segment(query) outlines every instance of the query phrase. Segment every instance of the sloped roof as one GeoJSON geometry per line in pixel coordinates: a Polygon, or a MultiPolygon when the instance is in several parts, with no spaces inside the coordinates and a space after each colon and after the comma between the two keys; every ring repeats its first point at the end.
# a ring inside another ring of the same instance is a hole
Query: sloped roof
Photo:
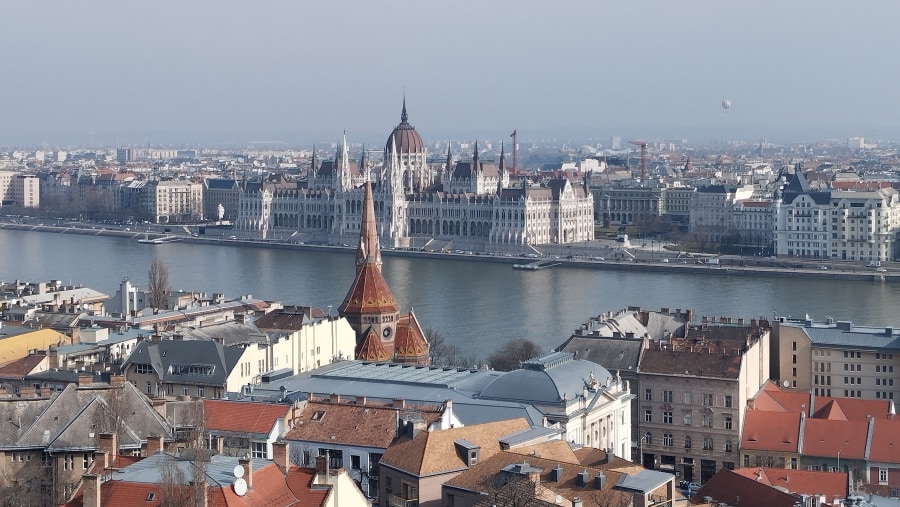
{"type": "Polygon", "coordinates": [[[51,399],[40,399],[34,398],[30,399],[11,398],[7,399],[0,399],[0,447],[9,447],[16,446],[21,437],[35,422],[51,403],[51,399]]]}
{"type": "Polygon", "coordinates": [[[741,437],[741,449],[769,450],[780,452],[799,452],[798,445],[800,441],[800,425],[801,417],[799,412],[773,412],[747,409],[745,413],[741,437]]]}
{"type": "Polygon", "coordinates": [[[424,360],[428,358],[429,354],[429,349],[428,344],[420,325],[413,312],[401,316],[398,322],[394,342],[394,359],[400,361],[405,360],[424,360]]]}
{"type": "Polygon", "coordinates": [[[897,463],[900,450],[900,419],[876,419],[873,424],[869,461],[874,462],[897,463]]]}
{"type": "Polygon", "coordinates": [[[466,462],[457,450],[456,441],[465,440],[479,446],[479,460],[483,460],[501,451],[499,441],[504,436],[530,427],[525,419],[506,420],[429,432],[421,432],[412,439],[399,441],[387,448],[380,462],[419,477],[463,470],[467,468],[466,462]]]}
{"type": "Polygon", "coordinates": [[[283,419],[287,416],[291,409],[290,405],[203,399],[203,405],[205,424],[208,430],[215,431],[236,432],[257,435],[269,435],[279,419],[283,419]]]}
{"type": "Polygon", "coordinates": [[[349,314],[376,314],[398,312],[399,307],[390,289],[379,268],[374,264],[365,263],[361,266],[352,285],[339,309],[342,316],[349,314]]]}
{"type": "Polygon", "coordinates": [[[705,503],[704,498],[709,497],[716,501],[730,505],[741,505],[740,498],[751,501],[753,505],[764,505],[768,507],[794,507],[797,500],[795,496],[739,474],[733,471],[722,468],[691,498],[691,504],[705,503]]]}
{"type": "Polygon", "coordinates": [[[800,470],[777,468],[750,468],[733,469],[736,474],[772,487],[784,488],[787,492],[811,495],[825,494],[826,502],[830,504],[835,499],[845,499],[848,495],[848,479],[846,473],[840,473],[821,471],[800,470]]]}
{"type": "Polygon", "coordinates": [[[0,366],[0,379],[24,379],[25,376],[33,372],[37,367],[43,363],[48,363],[48,359],[46,355],[31,354],[25,357],[0,366]]]}
{"type": "Polygon", "coordinates": [[[421,407],[405,409],[390,406],[379,406],[372,404],[360,405],[319,401],[310,401],[294,421],[294,427],[285,434],[285,440],[315,442],[386,449],[394,439],[397,433],[397,413],[415,413],[423,419],[426,425],[433,423],[440,417],[439,409],[429,410],[421,407]]]}
{"type": "Polygon", "coordinates": [[[370,327],[365,334],[364,338],[355,351],[356,359],[363,360],[381,362],[389,361],[392,357],[390,352],[386,348],[379,335],[370,327]]]}
{"type": "Polygon", "coordinates": [[[245,349],[237,347],[230,347],[214,341],[180,340],[166,340],[158,342],[145,341],[138,344],[122,366],[123,372],[132,364],[150,364],[161,382],[176,382],[185,384],[224,385],[227,377],[237,364],[245,349]],[[192,365],[212,366],[211,375],[194,375],[182,374],[173,365],[188,367],[192,365]]]}
{"type": "Polygon", "coordinates": [[[45,349],[52,345],[67,344],[72,340],[67,336],[51,329],[40,329],[11,336],[0,339],[0,365],[2,365],[28,356],[29,350],[38,349],[45,349]]]}
{"type": "Polygon", "coordinates": [[[636,372],[643,349],[643,339],[600,337],[587,337],[574,335],[561,346],[559,350],[577,354],[579,358],[600,364],[612,371],[619,370],[625,372],[629,371],[636,372]]]}
{"type": "Polygon", "coordinates": [[[642,373],[671,374],[680,374],[736,380],[739,376],[742,357],[740,354],[723,353],[693,352],[680,350],[676,351],[652,349],[647,349],[644,353],[641,360],[640,368],[642,373]]]}
{"type": "Polygon", "coordinates": [[[804,456],[816,456],[829,457],[836,456],[839,449],[841,457],[851,459],[865,459],[869,423],[862,421],[821,420],[807,417],[804,426],[802,449],[804,456]]]}

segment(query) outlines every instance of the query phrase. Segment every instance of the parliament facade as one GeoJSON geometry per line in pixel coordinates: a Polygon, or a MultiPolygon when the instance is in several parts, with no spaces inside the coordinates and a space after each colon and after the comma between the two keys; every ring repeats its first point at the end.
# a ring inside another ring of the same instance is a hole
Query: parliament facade
{"type": "Polygon", "coordinates": [[[474,250],[520,251],[530,245],[585,241],[594,239],[593,198],[584,183],[556,177],[537,183],[526,177],[516,178],[505,165],[505,153],[502,149],[499,162],[480,160],[477,144],[470,160],[454,162],[448,149],[446,163],[428,165],[425,145],[408,118],[404,99],[400,122],[391,133],[385,145],[383,163],[373,165],[364,155],[358,160],[351,160],[345,137],[332,160],[317,161],[315,154],[307,178],[294,181],[281,177],[243,184],[234,232],[241,237],[257,239],[290,238],[297,241],[346,244],[358,237],[362,214],[365,181],[370,181],[380,242],[388,247],[447,248],[474,250]]]}

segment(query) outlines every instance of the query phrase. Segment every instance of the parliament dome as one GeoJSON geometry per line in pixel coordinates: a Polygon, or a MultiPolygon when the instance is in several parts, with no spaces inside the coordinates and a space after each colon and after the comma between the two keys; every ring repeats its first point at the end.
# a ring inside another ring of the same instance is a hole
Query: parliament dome
{"type": "Polygon", "coordinates": [[[389,154],[393,152],[393,148],[396,147],[398,154],[409,153],[414,154],[421,153],[425,153],[425,148],[420,136],[409,122],[404,98],[400,124],[396,126],[387,140],[384,153],[389,154]]]}

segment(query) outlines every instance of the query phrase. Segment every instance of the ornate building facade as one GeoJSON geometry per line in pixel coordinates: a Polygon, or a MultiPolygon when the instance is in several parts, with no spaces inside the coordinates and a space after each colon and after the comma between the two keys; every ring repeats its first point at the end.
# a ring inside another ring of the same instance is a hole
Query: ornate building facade
{"type": "Polygon", "coordinates": [[[584,241],[594,239],[593,198],[584,185],[560,177],[537,183],[527,179],[511,182],[502,151],[499,162],[480,160],[477,143],[471,160],[454,162],[449,149],[444,167],[434,168],[427,163],[428,153],[421,138],[409,121],[404,99],[400,122],[385,142],[383,163],[373,165],[364,154],[358,161],[351,160],[345,136],[332,160],[318,161],[315,153],[306,179],[291,182],[270,180],[244,183],[235,228],[236,234],[249,238],[297,238],[301,241],[344,245],[358,234],[362,216],[365,181],[371,181],[374,214],[378,238],[389,247],[444,248],[451,243],[457,248],[476,250],[521,249],[530,245],[584,241]]]}

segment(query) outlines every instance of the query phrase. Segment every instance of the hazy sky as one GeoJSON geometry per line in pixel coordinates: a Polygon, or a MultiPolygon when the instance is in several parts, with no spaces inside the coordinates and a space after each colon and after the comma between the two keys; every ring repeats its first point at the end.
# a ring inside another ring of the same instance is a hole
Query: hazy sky
{"type": "Polygon", "coordinates": [[[292,144],[336,141],[345,129],[350,141],[383,143],[398,120],[404,87],[411,121],[426,141],[453,138],[500,139],[516,128],[522,137],[606,137],[614,135],[702,140],[727,138],[815,139],[857,136],[900,139],[900,1],[842,2],[763,0],[736,2],[718,0],[578,1],[554,3],[542,1],[273,1],[171,0],[135,2],[89,0],[45,2],[9,0],[0,9],[0,145],[48,143],[53,146],[94,143],[201,142],[242,143],[253,140],[280,140],[292,144]],[[720,103],[727,97],[733,105],[726,113],[720,103]]]}

